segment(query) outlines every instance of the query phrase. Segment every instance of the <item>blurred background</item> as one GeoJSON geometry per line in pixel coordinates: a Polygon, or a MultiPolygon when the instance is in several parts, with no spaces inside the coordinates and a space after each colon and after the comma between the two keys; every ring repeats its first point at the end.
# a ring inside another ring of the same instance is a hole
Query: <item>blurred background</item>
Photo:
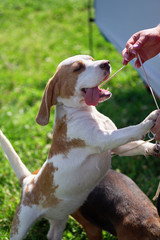
{"type": "MultiPolygon", "coordinates": [[[[38,111],[45,86],[48,80],[55,72],[57,65],[66,58],[78,54],[92,54],[95,59],[107,59],[111,62],[112,68],[112,73],[116,72],[122,65],[122,56],[111,43],[104,38],[96,24],[87,19],[95,17],[94,1],[80,0],[33,0],[1,0],[0,3],[0,128],[10,140],[19,155],[27,167],[32,171],[39,169],[47,157],[51,139],[52,128],[54,119],[54,108],[52,109],[50,121],[48,125],[44,127],[36,125],[35,118],[38,111]],[[88,4],[91,6],[89,13],[88,4]]],[[[109,88],[113,95],[109,101],[98,105],[98,110],[112,119],[119,128],[138,123],[144,119],[151,111],[155,109],[155,105],[151,95],[146,88],[138,74],[130,64],[124,69],[105,86],[109,88]]],[[[157,188],[160,177],[160,168],[159,159],[152,157],[146,158],[142,156],[132,157],[123,157],[114,156],[112,163],[112,168],[125,174],[132,178],[151,200],[157,188]]],[[[0,239],[4,240],[8,240],[11,222],[17,205],[19,201],[21,189],[18,180],[0,148],[0,239]]],[[[63,239],[87,239],[85,234],[79,226],[70,218],[64,233],[63,239]]],[[[48,223],[44,220],[37,223],[30,232],[26,239],[46,239],[46,233],[48,229],[48,223]]],[[[115,239],[115,238],[104,232],[104,239],[115,239]]]]}

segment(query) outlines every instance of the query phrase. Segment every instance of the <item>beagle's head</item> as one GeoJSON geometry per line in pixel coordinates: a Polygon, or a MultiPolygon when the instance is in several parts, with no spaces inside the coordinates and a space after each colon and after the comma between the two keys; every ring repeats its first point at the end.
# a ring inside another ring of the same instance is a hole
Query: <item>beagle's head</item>
{"type": "Polygon", "coordinates": [[[99,102],[103,102],[111,97],[111,93],[107,90],[101,89],[98,88],[98,85],[109,77],[111,70],[110,63],[106,60],[102,60],[94,61],[92,57],[87,55],[79,55],[72,57],[68,58],[60,63],[57,68],[56,72],[52,78],[48,82],[45,89],[41,104],[36,120],[40,125],[44,125],[48,124],[50,115],[50,110],[51,106],[59,103],[67,106],[74,107],[78,107],[88,105],[96,106],[99,102]]]}

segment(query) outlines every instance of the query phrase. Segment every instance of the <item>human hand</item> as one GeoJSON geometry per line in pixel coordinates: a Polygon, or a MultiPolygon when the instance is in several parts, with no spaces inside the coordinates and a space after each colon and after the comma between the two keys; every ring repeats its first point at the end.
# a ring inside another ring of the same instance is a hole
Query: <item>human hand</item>
{"type": "Polygon", "coordinates": [[[129,61],[130,61],[134,58],[137,58],[135,62],[135,67],[138,68],[142,65],[141,64],[138,59],[137,54],[139,54],[143,63],[153,57],[157,55],[160,51],[160,23],[157,27],[140,31],[132,35],[132,37],[127,41],[125,49],[122,52],[123,59],[122,61],[123,65],[127,65],[129,61]]]}
{"type": "Polygon", "coordinates": [[[155,135],[155,139],[156,141],[160,141],[160,112],[159,115],[153,128],[151,129],[152,133],[156,134],[155,135]]]}

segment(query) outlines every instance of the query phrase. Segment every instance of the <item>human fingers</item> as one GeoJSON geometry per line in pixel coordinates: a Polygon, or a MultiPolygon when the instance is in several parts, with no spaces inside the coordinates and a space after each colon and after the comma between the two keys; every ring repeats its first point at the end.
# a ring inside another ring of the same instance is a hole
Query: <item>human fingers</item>
{"type": "Polygon", "coordinates": [[[127,52],[128,54],[128,49],[132,48],[132,46],[133,46],[135,42],[133,36],[127,41],[125,48],[123,49],[122,53],[123,59],[126,55],[127,52]]]}
{"type": "Polygon", "coordinates": [[[136,57],[133,55],[137,55],[138,52],[141,51],[141,50],[146,42],[148,41],[148,35],[147,35],[145,30],[143,31],[138,32],[134,34],[133,34],[129,40],[127,41],[126,45],[126,49],[128,49],[128,55],[131,55],[132,58],[133,56],[136,57]]]}
{"type": "Polygon", "coordinates": [[[158,141],[160,141],[160,113],[159,115],[154,126],[151,130],[155,135],[155,139],[158,141]]]}
{"type": "Polygon", "coordinates": [[[123,56],[122,63],[123,65],[127,65],[129,61],[129,57],[127,51],[127,49],[124,49],[122,52],[122,58],[123,56]]]}
{"type": "Polygon", "coordinates": [[[130,47],[127,48],[129,49],[125,48],[122,52],[122,58],[123,56],[122,63],[123,65],[127,65],[129,61],[130,62],[133,58],[134,59],[136,55],[136,52],[133,50],[134,51],[130,50],[132,48],[130,47]]]}
{"type": "Polygon", "coordinates": [[[131,61],[134,57],[135,59],[136,53],[136,52],[133,47],[136,42],[138,38],[138,33],[134,34],[129,38],[129,40],[127,42],[125,47],[122,52],[122,56],[123,58],[122,63],[123,65],[127,65],[129,61],[131,61]]]}
{"type": "Polygon", "coordinates": [[[132,48],[132,46],[136,43],[137,39],[137,34],[133,34],[128,40],[125,47],[127,48],[125,49],[132,48]]]}

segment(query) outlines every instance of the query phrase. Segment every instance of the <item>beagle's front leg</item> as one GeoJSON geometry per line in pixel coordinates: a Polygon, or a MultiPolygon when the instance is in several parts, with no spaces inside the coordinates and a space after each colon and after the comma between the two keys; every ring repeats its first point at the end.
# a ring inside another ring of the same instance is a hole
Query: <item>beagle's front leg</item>
{"type": "Polygon", "coordinates": [[[116,154],[120,156],[130,156],[141,155],[148,156],[153,155],[151,156],[159,157],[160,155],[160,145],[152,144],[154,143],[147,142],[140,140],[138,141],[136,141],[128,143],[122,146],[116,148],[112,150],[112,153],[116,154]]]}
{"type": "Polygon", "coordinates": [[[159,113],[159,111],[155,110],[157,111],[153,111],[144,121],[137,125],[132,126],[120,129],[111,130],[105,131],[103,132],[104,136],[100,139],[99,138],[99,143],[100,143],[102,148],[104,148],[104,150],[111,150],[130,142],[138,140],[143,139],[147,132],[151,130],[151,129],[154,125],[159,113]],[[105,138],[105,143],[104,141],[105,138]]]}
{"type": "Polygon", "coordinates": [[[123,145],[130,142],[139,140],[143,139],[147,132],[151,130],[151,129],[154,125],[159,113],[160,112],[156,110],[151,113],[144,121],[139,124],[131,126],[125,128],[117,129],[112,123],[111,125],[112,122],[106,119],[106,124],[104,124],[104,118],[102,122],[98,115],[98,120],[94,117],[90,116],[85,117],[85,114],[83,117],[74,119],[74,121],[68,122],[68,130],[67,128],[68,137],[71,139],[77,138],[82,140],[85,142],[86,146],[90,147],[95,150],[100,152],[101,153],[110,150],[114,149],[123,145]]]}

